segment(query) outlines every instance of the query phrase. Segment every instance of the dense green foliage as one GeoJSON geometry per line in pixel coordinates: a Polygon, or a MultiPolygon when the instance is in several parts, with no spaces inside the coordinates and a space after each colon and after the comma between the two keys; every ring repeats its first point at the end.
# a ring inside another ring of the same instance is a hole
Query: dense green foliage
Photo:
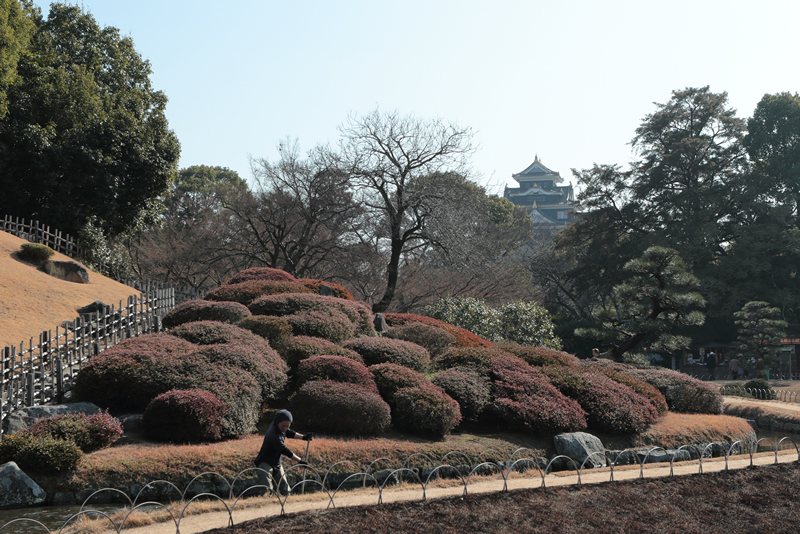
{"type": "MultiPolygon", "coordinates": [[[[151,87],[149,63],[136,52],[132,40],[111,27],[101,28],[91,14],[82,12],[81,7],[55,3],[51,5],[47,20],[36,13],[28,14],[35,27],[26,53],[18,54],[19,48],[10,49],[11,59],[16,58],[16,77],[6,91],[8,111],[0,121],[0,188],[0,212],[40,220],[74,237],[90,217],[96,216],[106,234],[118,234],[134,224],[153,199],[166,190],[177,169],[179,146],[176,136],[169,129],[165,114],[167,96],[151,87]]],[[[14,43],[24,40],[25,29],[19,24],[14,43]]]]}
{"type": "Polygon", "coordinates": [[[48,436],[57,439],[61,439],[74,442],[85,454],[111,445],[123,435],[123,430],[119,420],[105,412],[91,415],[80,413],[59,415],[39,419],[25,431],[31,434],[42,437],[48,436]]]}
{"type": "Polygon", "coordinates": [[[0,442],[0,464],[13,461],[24,471],[32,473],[57,474],[75,469],[83,456],[81,450],[73,440],[59,439],[46,435],[42,436],[24,432],[19,432],[6,437],[0,442]]]}
{"type": "Polygon", "coordinates": [[[781,347],[781,340],[785,335],[787,324],[781,317],[781,309],[770,306],[767,302],[754,301],[748,303],[738,312],[734,313],[735,323],[738,329],[736,348],[742,357],[747,359],[755,358],[757,369],[768,369],[778,364],[781,347]]]}
{"type": "Polygon", "coordinates": [[[47,260],[55,254],[55,251],[47,245],[36,243],[22,243],[20,252],[18,254],[20,259],[24,261],[33,263],[47,260]]]}

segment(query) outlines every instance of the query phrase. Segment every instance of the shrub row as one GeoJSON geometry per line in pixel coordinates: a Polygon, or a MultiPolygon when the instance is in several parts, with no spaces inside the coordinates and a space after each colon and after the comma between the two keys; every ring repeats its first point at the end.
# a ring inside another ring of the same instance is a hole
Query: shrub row
{"type": "Polygon", "coordinates": [[[384,333],[384,337],[401,340],[414,343],[423,347],[427,350],[432,358],[434,358],[446,349],[456,344],[456,337],[452,334],[441,328],[429,325],[418,323],[410,323],[404,325],[393,327],[384,333]]]}
{"type": "Polygon", "coordinates": [[[319,338],[306,336],[296,336],[289,339],[281,349],[280,354],[292,370],[296,369],[300,362],[312,356],[321,355],[334,355],[343,356],[364,364],[363,358],[359,354],[352,350],[347,349],[327,340],[319,338]]]}
{"type": "Polygon", "coordinates": [[[371,309],[364,303],[347,300],[335,297],[300,293],[284,293],[273,295],[268,295],[257,298],[249,306],[250,311],[255,315],[271,315],[284,316],[305,314],[309,312],[316,312],[334,317],[345,316],[352,324],[356,335],[373,336],[374,332],[371,309]]]}
{"type": "Polygon", "coordinates": [[[304,293],[311,294],[315,291],[294,280],[268,280],[254,279],[251,280],[223,285],[210,291],[206,295],[206,299],[213,301],[232,301],[240,303],[247,306],[260,297],[285,293],[304,293]]]}
{"type": "Polygon", "coordinates": [[[297,385],[301,386],[306,383],[317,380],[329,380],[338,382],[351,383],[359,386],[368,391],[379,394],[374,377],[363,363],[341,356],[323,355],[311,357],[300,362],[297,369],[297,385]]]}
{"type": "Polygon", "coordinates": [[[305,425],[316,430],[336,434],[345,434],[358,436],[379,434],[385,431],[391,423],[391,411],[389,405],[377,394],[354,384],[324,380],[306,383],[289,398],[290,409],[297,420],[302,420],[305,425]]]}
{"type": "Polygon", "coordinates": [[[699,413],[718,414],[722,413],[722,396],[715,387],[685,374],[670,370],[653,368],[647,369],[639,369],[629,366],[625,366],[624,371],[645,381],[657,388],[664,396],[671,411],[686,413],[699,413]]]}
{"type": "Polygon", "coordinates": [[[522,345],[511,343],[497,343],[498,348],[518,356],[532,366],[541,367],[549,365],[557,365],[573,367],[577,367],[580,361],[577,357],[562,351],[546,347],[541,347],[522,345]]]}
{"type": "Polygon", "coordinates": [[[439,372],[431,379],[434,384],[439,387],[459,404],[462,416],[465,421],[477,422],[479,418],[491,401],[491,388],[488,378],[469,368],[460,368],[456,367],[439,372]]]}
{"type": "Polygon", "coordinates": [[[226,284],[230,285],[253,280],[287,281],[291,281],[295,280],[295,277],[289,273],[280,269],[267,267],[253,267],[241,271],[232,277],[226,284]]]}
{"type": "Polygon", "coordinates": [[[200,443],[220,440],[223,435],[223,430],[228,408],[213,392],[197,390],[170,390],[154,398],[148,405],[142,417],[142,425],[145,435],[154,440],[178,443],[200,443]]]}

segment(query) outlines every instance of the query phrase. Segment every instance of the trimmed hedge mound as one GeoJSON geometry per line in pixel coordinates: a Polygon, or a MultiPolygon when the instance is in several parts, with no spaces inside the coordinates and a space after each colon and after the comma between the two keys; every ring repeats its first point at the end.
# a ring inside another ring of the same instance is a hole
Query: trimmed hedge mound
{"type": "Polygon", "coordinates": [[[230,285],[253,280],[286,281],[291,281],[295,280],[295,277],[289,273],[280,269],[267,267],[253,267],[241,271],[228,280],[227,284],[230,285]]]}
{"type": "Polygon", "coordinates": [[[415,314],[397,313],[385,313],[384,317],[388,325],[392,327],[410,324],[423,324],[443,329],[453,335],[456,339],[455,345],[458,347],[492,347],[493,343],[478,336],[467,330],[430,317],[415,314]]]}
{"type": "Polygon", "coordinates": [[[577,401],[566,396],[553,386],[544,374],[518,358],[511,356],[505,357],[499,356],[492,359],[485,371],[491,382],[493,400],[485,411],[487,422],[501,422],[520,430],[562,432],[585,430],[587,425],[586,414],[577,401]]]}
{"type": "Polygon", "coordinates": [[[722,396],[715,387],[685,374],[667,369],[639,369],[631,367],[625,371],[643,380],[657,388],[664,396],[669,407],[673,412],[694,413],[722,414],[723,406],[722,396]]]}
{"type": "Polygon", "coordinates": [[[55,253],[53,249],[46,245],[37,243],[28,242],[22,244],[17,256],[23,261],[31,263],[39,262],[47,260],[52,257],[55,253]]]}
{"type": "Polygon", "coordinates": [[[421,373],[404,366],[393,363],[382,363],[369,366],[368,369],[374,378],[375,383],[382,398],[390,403],[395,392],[399,389],[406,387],[420,387],[429,385],[430,381],[421,373]]]}
{"type": "Polygon", "coordinates": [[[364,360],[357,352],[347,349],[327,340],[320,338],[305,336],[297,336],[289,339],[281,349],[280,353],[283,358],[291,369],[296,369],[300,362],[312,356],[321,355],[334,355],[343,356],[351,359],[363,364],[364,360]]]}
{"type": "Polygon", "coordinates": [[[469,368],[482,372],[491,362],[495,357],[510,358],[516,358],[515,356],[498,348],[492,347],[458,347],[447,349],[433,360],[433,367],[442,370],[458,367],[469,368]]]}
{"type": "Polygon", "coordinates": [[[543,372],[562,393],[578,401],[583,409],[588,413],[589,426],[597,430],[617,434],[640,433],[658,417],[658,412],[650,399],[638,394],[630,388],[598,373],[583,373],[570,367],[558,366],[543,367],[543,372]]]}
{"type": "Polygon", "coordinates": [[[28,473],[57,474],[73,470],[78,466],[83,454],[74,441],[54,438],[50,436],[39,436],[23,431],[5,437],[0,443],[0,465],[12,461],[16,463],[20,469],[28,473]]]}
{"type": "Polygon", "coordinates": [[[326,311],[328,312],[309,311],[297,314],[288,315],[283,317],[291,327],[292,331],[295,336],[306,336],[322,338],[337,343],[352,338],[355,333],[355,329],[353,323],[343,314],[333,310],[326,311]]]}
{"type": "Polygon", "coordinates": [[[142,424],[145,435],[154,440],[177,443],[198,443],[218,441],[222,438],[224,419],[228,408],[215,394],[208,391],[192,390],[171,390],[154,398],[147,406],[142,417],[142,424]]]}
{"type": "Polygon", "coordinates": [[[331,288],[332,296],[338,298],[353,301],[355,301],[355,299],[349,290],[342,286],[337,284],[315,279],[298,279],[298,282],[313,292],[319,294],[323,286],[327,286],[331,288]]]}
{"type": "Polygon", "coordinates": [[[346,348],[353,350],[362,356],[367,366],[383,363],[394,363],[421,372],[426,371],[430,365],[430,357],[427,351],[422,347],[413,343],[400,340],[378,337],[354,338],[341,344],[346,348]]]}
{"type": "Polygon", "coordinates": [[[392,411],[392,423],[395,428],[411,433],[441,437],[448,433],[460,423],[462,417],[458,403],[436,386],[431,385],[423,387],[418,386],[401,388],[393,394],[392,411]]]}
{"type": "Polygon", "coordinates": [[[360,435],[373,435],[383,433],[391,424],[391,414],[389,405],[376,393],[371,392],[353,384],[329,381],[315,381],[304,384],[289,400],[290,409],[296,420],[303,421],[303,425],[318,431],[335,434],[360,435]]]}
{"type": "Polygon", "coordinates": [[[452,368],[440,372],[433,376],[432,383],[443,389],[445,393],[458,402],[464,420],[474,422],[478,421],[480,416],[491,401],[491,391],[489,379],[470,368],[452,368]]]}
{"type": "Polygon", "coordinates": [[[357,335],[375,336],[373,325],[371,309],[364,303],[347,300],[335,297],[301,293],[285,293],[274,295],[268,295],[258,298],[249,305],[250,311],[255,315],[272,315],[283,316],[316,312],[332,315],[336,312],[345,316],[352,323],[357,335]]]}
{"type": "Polygon", "coordinates": [[[195,354],[204,358],[208,361],[225,367],[244,370],[254,377],[261,388],[262,402],[266,404],[281,397],[288,381],[288,366],[276,352],[266,354],[257,350],[253,347],[245,344],[235,343],[208,345],[200,348],[195,354]]]}
{"type": "Polygon", "coordinates": [[[320,356],[313,356],[300,362],[297,369],[297,386],[299,387],[308,382],[319,380],[329,380],[338,382],[351,383],[362,387],[367,390],[375,393],[379,392],[372,374],[362,363],[342,356],[324,355],[320,356]]]}
{"type": "Polygon", "coordinates": [[[315,292],[298,281],[278,280],[260,280],[256,279],[232,284],[228,284],[220,286],[210,291],[206,295],[206,299],[213,301],[232,301],[240,303],[247,306],[257,299],[263,296],[287,293],[306,293],[311,294],[315,292]]]}
{"type": "Polygon", "coordinates": [[[61,439],[74,442],[84,453],[92,452],[109,446],[123,436],[123,431],[120,421],[107,413],[100,413],[88,415],[82,413],[74,413],[58,415],[39,419],[25,431],[33,435],[41,437],[48,436],[57,439],[61,439]]]}
{"type": "Polygon", "coordinates": [[[433,359],[447,348],[456,344],[456,337],[444,329],[429,325],[418,323],[410,323],[403,325],[391,328],[382,335],[385,337],[406,341],[414,343],[423,347],[428,351],[433,359]]]}
{"type": "Polygon", "coordinates": [[[245,318],[237,324],[240,327],[250,331],[259,336],[267,340],[271,347],[277,349],[285,344],[292,337],[292,328],[285,318],[272,316],[259,315],[245,318]]]}
{"type": "Polygon", "coordinates": [[[545,347],[524,346],[512,343],[497,343],[498,348],[513,354],[526,362],[530,365],[537,367],[542,367],[550,365],[577,367],[581,361],[578,358],[566,352],[545,347]]]}
{"type": "Polygon", "coordinates": [[[643,380],[629,373],[592,361],[586,360],[581,362],[581,366],[589,372],[598,372],[603,374],[613,380],[629,387],[639,394],[644,396],[651,400],[660,416],[668,412],[668,406],[665,397],[657,388],[643,380]]]}
{"type": "Polygon", "coordinates": [[[227,323],[237,323],[246,317],[251,316],[251,312],[244,305],[237,302],[215,302],[197,299],[185,302],[170,310],[163,318],[162,323],[164,327],[171,328],[186,323],[197,321],[215,321],[227,323]]]}

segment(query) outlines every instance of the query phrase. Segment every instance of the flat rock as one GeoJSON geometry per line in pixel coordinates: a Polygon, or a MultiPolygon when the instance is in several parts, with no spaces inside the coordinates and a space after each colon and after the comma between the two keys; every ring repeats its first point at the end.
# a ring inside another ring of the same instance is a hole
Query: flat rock
{"type": "Polygon", "coordinates": [[[48,260],[44,262],[42,267],[45,273],[62,280],[77,283],[86,284],[90,283],[88,270],[84,267],[77,263],[72,261],[58,261],[48,260]]]}
{"type": "Polygon", "coordinates": [[[75,403],[58,405],[46,405],[22,408],[14,411],[6,417],[3,426],[4,433],[9,435],[27,428],[34,423],[37,419],[47,417],[69,413],[83,413],[90,415],[102,412],[100,408],[92,403],[84,402],[75,403]]]}
{"type": "Polygon", "coordinates": [[[554,437],[554,444],[558,455],[564,455],[570,458],[576,462],[579,469],[586,460],[586,467],[592,468],[597,467],[606,467],[605,451],[604,446],[600,439],[593,435],[581,432],[559,434],[554,437]]]}
{"type": "Polygon", "coordinates": [[[0,509],[11,508],[17,508],[38,505],[44,503],[46,498],[46,492],[20,469],[15,462],[9,462],[4,464],[0,465],[0,509]]]}

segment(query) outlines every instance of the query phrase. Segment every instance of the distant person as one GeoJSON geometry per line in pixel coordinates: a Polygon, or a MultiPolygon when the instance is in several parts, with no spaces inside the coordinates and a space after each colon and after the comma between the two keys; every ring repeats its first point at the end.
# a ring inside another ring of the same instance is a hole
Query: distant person
{"type": "Polygon", "coordinates": [[[737,380],[739,376],[740,364],[739,360],[735,357],[732,357],[729,363],[729,373],[727,378],[730,379],[737,380]]]}
{"type": "Polygon", "coordinates": [[[717,365],[716,355],[714,352],[710,352],[706,358],[706,367],[710,374],[709,380],[715,380],[714,372],[715,374],[715,369],[717,365]]]}
{"type": "Polygon", "coordinates": [[[284,443],[285,438],[309,441],[313,440],[313,433],[309,432],[304,435],[296,432],[289,428],[293,419],[291,413],[287,410],[280,410],[276,414],[266,433],[260,450],[254,461],[256,466],[266,471],[266,484],[273,493],[286,495],[290,491],[281,462],[283,456],[287,456],[302,465],[308,465],[308,463],[290,450],[284,443]]]}

